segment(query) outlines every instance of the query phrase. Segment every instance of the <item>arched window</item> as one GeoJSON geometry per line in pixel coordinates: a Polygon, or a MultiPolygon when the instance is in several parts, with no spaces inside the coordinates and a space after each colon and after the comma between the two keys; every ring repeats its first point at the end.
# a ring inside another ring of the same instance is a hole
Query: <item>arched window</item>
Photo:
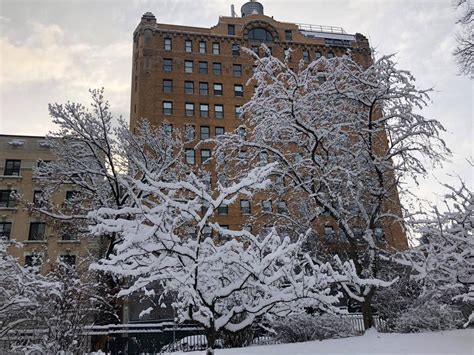
{"type": "Polygon", "coordinates": [[[262,41],[273,41],[273,37],[271,33],[267,30],[263,28],[252,28],[248,33],[248,38],[249,40],[262,41]]]}

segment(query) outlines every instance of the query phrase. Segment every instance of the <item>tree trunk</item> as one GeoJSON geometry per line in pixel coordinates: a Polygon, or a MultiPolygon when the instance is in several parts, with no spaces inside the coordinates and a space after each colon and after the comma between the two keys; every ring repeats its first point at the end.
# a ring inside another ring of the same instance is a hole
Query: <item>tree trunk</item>
{"type": "Polygon", "coordinates": [[[371,304],[372,296],[372,292],[370,292],[370,294],[366,296],[363,303],[362,304],[362,313],[364,325],[364,329],[367,330],[370,328],[375,326],[372,310],[371,304]]]}
{"type": "Polygon", "coordinates": [[[207,344],[206,355],[214,355],[215,343],[217,338],[217,334],[214,330],[210,330],[208,329],[207,333],[206,331],[207,344]]]}

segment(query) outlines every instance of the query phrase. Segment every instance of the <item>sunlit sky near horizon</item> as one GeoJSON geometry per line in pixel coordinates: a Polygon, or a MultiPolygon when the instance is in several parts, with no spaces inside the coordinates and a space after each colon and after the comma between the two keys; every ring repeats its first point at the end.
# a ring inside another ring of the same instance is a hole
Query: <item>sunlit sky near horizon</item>
{"type": "MultiPolygon", "coordinates": [[[[211,27],[217,23],[219,15],[230,16],[230,4],[235,4],[237,12],[245,1],[199,0],[102,0],[98,1],[66,0],[0,0],[0,134],[44,135],[53,127],[47,108],[47,103],[71,101],[88,102],[88,88],[104,87],[115,115],[129,116],[131,71],[132,34],[143,13],[150,11],[154,13],[158,22],[204,27],[211,27]]],[[[465,160],[474,156],[472,146],[473,132],[473,81],[457,74],[457,69],[451,53],[455,46],[457,12],[451,0],[365,0],[299,1],[262,0],[266,14],[279,21],[340,26],[350,33],[360,32],[368,37],[377,55],[395,53],[400,67],[411,71],[420,87],[433,88],[431,105],[422,112],[426,117],[438,119],[446,128],[445,140],[453,153],[452,159],[441,169],[433,170],[429,179],[424,181],[415,191],[419,197],[439,202],[434,193],[441,193],[436,179],[446,181],[446,174],[458,174],[472,186],[473,182],[472,170],[465,160]]]]}

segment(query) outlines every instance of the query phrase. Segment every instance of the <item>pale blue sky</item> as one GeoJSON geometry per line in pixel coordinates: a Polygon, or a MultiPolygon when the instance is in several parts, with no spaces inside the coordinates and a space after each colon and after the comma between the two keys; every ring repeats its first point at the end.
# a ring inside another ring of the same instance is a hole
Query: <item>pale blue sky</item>
{"type": "MultiPolygon", "coordinates": [[[[199,0],[142,0],[108,0],[96,1],[70,0],[50,1],[0,0],[0,133],[42,135],[52,128],[47,110],[47,102],[88,101],[88,88],[105,87],[107,96],[116,114],[128,118],[130,101],[132,33],[142,14],[147,11],[153,12],[159,22],[209,27],[217,23],[219,15],[229,15],[232,2],[238,11],[245,1],[199,0]]],[[[397,53],[397,60],[402,68],[410,70],[421,87],[433,87],[432,105],[423,112],[427,117],[439,119],[447,128],[446,141],[454,153],[452,161],[442,169],[432,172],[443,181],[446,173],[458,173],[472,185],[472,173],[464,159],[474,155],[472,150],[473,128],[472,104],[473,100],[472,81],[465,77],[459,76],[451,53],[455,45],[456,13],[451,0],[365,0],[300,1],[262,0],[266,14],[280,21],[340,26],[350,33],[360,32],[366,35],[379,54],[397,53]]],[[[431,193],[440,191],[431,177],[416,191],[421,196],[436,200],[431,193]]]]}

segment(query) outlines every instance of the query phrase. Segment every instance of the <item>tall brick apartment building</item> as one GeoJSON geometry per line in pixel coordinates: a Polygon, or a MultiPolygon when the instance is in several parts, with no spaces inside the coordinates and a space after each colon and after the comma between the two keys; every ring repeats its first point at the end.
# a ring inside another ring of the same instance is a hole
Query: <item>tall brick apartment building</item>
{"type": "MultiPolygon", "coordinates": [[[[354,60],[366,68],[372,61],[371,52],[367,38],[360,34],[349,34],[339,27],[317,26],[280,22],[264,14],[263,6],[259,2],[249,1],[241,7],[241,17],[237,17],[234,12],[230,17],[220,16],[217,24],[210,28],[172,25],[157,23],[155,16],[149,12],[143,15],[133,37],[133,63],[130,126],[133,130],[141,118],[146,118],[156,125],[166,124],[169,129],[181,129],[189,140],[199,141],[235,130],[241,124],[238,119],[240,107],[252,97],[254,87],[246,85],[253,72],[253,59],[241,50],[242,46],[259,52],[260,44],[265,43],[276,57],[283,59],[285,50],[289,48],[293,50],[290,64],[297,68],[301,59],[307,62],[322,56],[330,57],[343,55],[350,49],[354,60]]],[[[231,206],[216,217],[218,224],[234,229],[247,225],[249,215],[287,208],[274,201],[264,203],[242,200],[239,204],[231,206]]],[[[375,230],[394,248],[407,248],[407,240],[399,224],[375,230]]],[[[191,143],[186,151],[185,161],[198,167],[212,155],[212,146],[201,145],[196,150],[191,143]]],[[[319,227],[321,234],[334,232],[323,222],[319,227]]],[[[212,183],[219,179],[218,172],[212,171],[212,183]]]]}

